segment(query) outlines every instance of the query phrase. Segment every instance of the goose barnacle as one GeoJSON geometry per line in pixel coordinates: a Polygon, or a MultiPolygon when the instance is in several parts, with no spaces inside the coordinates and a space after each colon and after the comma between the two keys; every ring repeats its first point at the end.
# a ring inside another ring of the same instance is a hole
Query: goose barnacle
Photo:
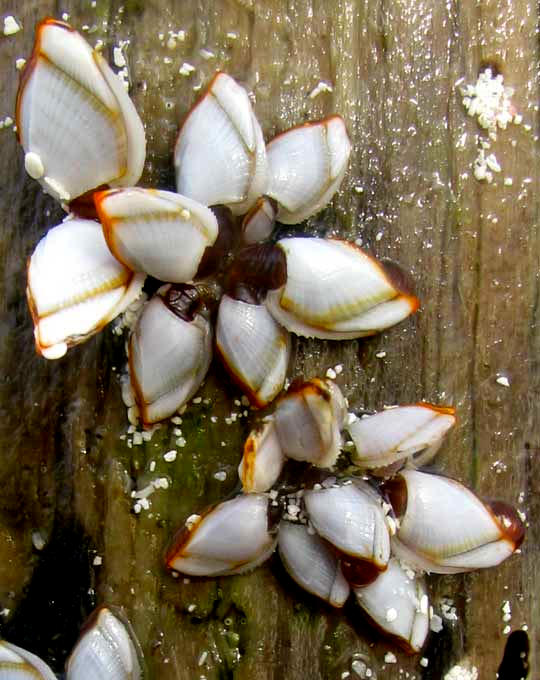
{"type": "Polygon", "coordinates": [[[398,532],[392,537],[392,550],[397,556],[416,568],[429,572],[444,573],[457,573],[497,565],[511,555],[522,543],[524,536],[524,528],[514,508],[500,501],[482,501],[469,489],[453,479],[414,470],[404,470],[383,485],[399,522],[398,532]]]}
{"type": "Polygon", "coordinates": [[[17,97],[16,116],[18,137],[25,151],[25,167],[30,176],[39,181],[45,190],[63,203],[67,203],[81,195],[102,185],[127,186],[134,184],[139,180],[144,165],[146,144],[143,125],[119,78],[115,75],[99,52],[92,49],[79,33],[65,23],[48,18],[38,23],[33,51],[23,73],[17,97]]]}
{"type": "Polygon", "coordinates": [[[40,658],[28,651],[6,641],[0,640],[0,680],[56,680],[56,676],[49,667],[40,658]]]}

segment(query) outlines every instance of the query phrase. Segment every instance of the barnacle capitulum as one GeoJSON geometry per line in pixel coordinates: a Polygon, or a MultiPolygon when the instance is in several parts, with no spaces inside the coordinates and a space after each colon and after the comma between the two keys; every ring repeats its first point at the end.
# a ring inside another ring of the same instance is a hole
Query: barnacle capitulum
{"type": "Polygon", "coordinates": [[[392,551],[398,557],[418,569],[438,573],[457,573],[497,565],[511,555],[522,543],[524,536],[524,528],[514,508],[500,501],[482,501],[468,488],[456,481],[445,477],[413,470],[404,470],[394,478],[385,483],[385,489],[399,522],[397,533],[392,538],[392,551]]]}
{"type": "Polygon", "coordinates": [[[251,296],[243,295],[244,299],[236,299],[228,294],[221,297],[218,313],[216,332],[216,348],[228,371],[254,406],[261,408],[271,402],[283,388],[290,355],[290,337],[287,331],[281,327],[269,313],[265,306],[259,303],[251,296]]]}
{"type": "Polygon", "coordinates": [[[351,145],[343,119],[336,114],[324,120],[307,123],[288,130],[274,138],[267,146],[268,168],[268,187],[265,193],[278,203],[277,221],[288,224],[296,224],[315,214],[327,205],[341,184],[347,167],[351,149],[351,145]]]}
{"type": "Polygon", "coordinates": [[[367,417],[358,418],[346,426],[356,447],[350,457],[356,466],[367,469],[382,468],[407,459],[413,459],[417,465],[425,464],[434,456],[441,444],[446,433],[456,422],[455,409],[451,407],[436,406],[426,403],[415,404],[390,408],[367,417]]]}
{"type": "Polygon", "coordinates": [[[243,456],[238,468],[238,473],[244,493],[258,493],[267,491],[275,484],[279,477],[286,459],[282,451],[273,419],[271,419],[258,428],[252,430],[244,445],[243,456]]]}
{"type": "Polygon", "coordinates": [[[281,560],[290,576],[304,589],[335,607],[342,607],[348,598],[350,591],[350,587],[341,570],[339,560],[325,542],[314,532],[310,532],[305,524],[295,523],[282,520],[279,526],[278,549],[281,560]]]}
{"type": "Polygon", "coordinates": [[[386,571],[382,572],[372,584],[354,589],[357,602],[367,615],[372,623],[386,635],[394,639],[400,647],[410,654],[416,653],[420,651],[427,637],[429,630],[429,601],[425,584],[422,578],[416,576],[409,570],[405,571],[396,558],[390,558],[386,571]]]}
{"type": "Polygon", "coordinates": [[[34,324],[34,334],[37,352],[49,359],[61,358],[69,347],[82,342],[97,332],[124,310],[140,295],[145,276],[141,274],[135,274],[112,256],[105,241],[100,224],[94,221],[68,217],[64,222],[49,230],[37,245],[29,261],[28,268],[27,297],[34,324]]]}
{"type": "Polygon", "coordinates": [[[66,668],[66,680],[139,680],[143,677],[140,648],[134,634],[120,618],[114,614],[106,607],[100,607],[91,617],[84,629],[68,660],[66,668]]]}
{"type": "Polygon", "coordinates": [[[280,324],[297,335],[327,339],[348,339],[372,335],[401,321],[418,309],[419,302],[412,292],[404,274],[395,264],[378,261],[355,245],[344,240],[294,237],[282,239],[276,243],[276,248],[282,251],[286,260],[286,282],[280,287],[269,291],[265,301],[270,312],[280,324]]]}
{"type": "Polygon", "coordinates": [[[346,413],[345,401],[340,389],[333,381],[314,378],[306,382],[294,381],[284,396],[279,400],[274,413],[275,424],[282,451],[286,457],[301,461],[309,462],[319,467],[327,468],[334,465],[341,450],[341,430],[346,413]]]}
{"type": "Polygon", "coordinates": [[[30,652],[6,641],[0,640],[0,680],[56,680],[56,676],[47,664],[38,657],[30,652]]]}
{"type": "Polygon", "coordinates": [[[227,205],[235,215],[245,214],[265,191],[267,180],[267,163],[265,146],[261,128],[254,114],[246,91],[228,75],[218,72],[213,78],[204,94],[196,103],[189,113],[180,130],[176,144],[174,156],[178,192],[208,206],[222,204],[227,205]]]}
{"type": "Polygon", "coordinates": [[[33,51],[23,74],[17,97],[16,118],[19,140],[25,151],[25,167],[30,176],[39,181],[45,190],[64,204],[85,193],[102,185],[119,186],[131,186],[139,180],[144,165],[146,144],[143,125],[119,78],[115,75],[99,52],[92,49],[79,33],[63,22],[48,18],[38,24],[33,51]]]}
{"type": "Polygon", "coordinates": [[[130,337],[128,350],[130,379],[141,419],[146,426],[170,417],[193,396],[200,386],[208,370],[212,356],[212,331],[206,307],[196,287],[188,284],[164,285],[145,306],[130,337]]]}
{"type": "Polygon", "coordinates": [[[191,521],[176,534],[166,555],[166,563],[169,568],[178,572],[195,576],[215,576],[242,573],[258,566],[270,557],[275,548],[277,539],[275,531],[269,531],[268,507],[268,497],[263,494],[249,494],[238,496],[215,506],[202,515],[189,518],[191,521]]]}
{"type": "Polygon", "coordinates": [[[99,218],[102,224],[107,243],[114,256],[132,270],[148,274],[162,281],[181,283],[194,280],[206,248],[214,244],[218,234],[218,225],[216,217],[210,209],[190,199],[173,192],[138,188],[126,188],[95,192],[94,198],[99,218]]]}
{"type": "Polygon", "coordinates": [[[244,243],[249,244],[257,243],[265,240],[270,237],[274,228],[277,210],[277,203],[272,199],[266,196],[259,198],[249,212],[244,216],[241,227],[242,237],[244,243]]]}
{"type": "Polygon", "coordinates": [[[304,500],[309,520],[319,535],[334,546],[340,554],[342,571],[348,582],[355,586],[365,585],[375,580],[381,572],[385,570],[390,556],[390,538],[383,511],[381,500],[368,484],[360,480],[355,482],[326,488],[314,489],[304,492],[304,500]]]}

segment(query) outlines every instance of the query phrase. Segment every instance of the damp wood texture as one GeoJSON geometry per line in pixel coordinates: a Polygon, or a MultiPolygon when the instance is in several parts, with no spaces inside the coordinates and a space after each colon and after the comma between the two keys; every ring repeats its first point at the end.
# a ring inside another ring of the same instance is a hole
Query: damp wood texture
{"type": "MultiPolygon", "coordinates": [[[[337,379],[353,410],[422,400],[456,406],[459,422],[436,459],[435,468],[473,486],[483,497],[498,497],[518,506],[530,524],[522,551],[497,568],[467,575],[429,577],[432,604],[443,620],[443,631],[431,634],[423,654],[409,658],[369,629],[355,607],[335,613],[293,585],[276,558],[248,575],[198,581],[172,578],[163,568],[163,554],[172,533],[192,512],[226,497],[236,486],[241,447],[255,416],[234,401],[241,397],[220,368],[214,367],[201,392],[202,402],[188,406],[181,425],[164,426],[150,441],[130,448],[121,437],[128,427],[118,379],[125,362],[124,339],[107,330],[54,363],[36,356],[25,296],[26,261],[39,237],[62,218],[62,210],[24,172],[23,155],[8,120],[1,130],[0,178],[0,337],[0,635],[40,655],[59,672],[87,614],[100,602],[121,607],[140,639],[150,679],[318,680],[351,677],[440,679],[453,667],[478,668],[478,678],[495,678],[510,631],[529,628],[531,677],[539,676],[539,620],[539,350],[538,303],[539,233],[538,5],[531,0],[466,2],[351,0],[143,2],[3,1],[2,16],[14,15],[22,30],[0,38],[0,118],[12,117],[19,76],[14,61],[30,54],[36,22],[47,15],[66,19],[94,45],[100,39],[110,64],[119,46],[126,61],[133,99],[147,129],[148,151],[142,185],[174,189],[172,150],[180,122],[216,69],[223,69],[250,90],[266,139],[295,124],[339,112],[345,119],[353,144],[350,168],[333,204],[302,227],[285,230],[358,239],[377,256],[393,258],[411,271],[423,306],[413,318],[373,339],[335,343],[295,339],[289,375],[322,376],[329,367],[344,366],[337,379]],[[464,109],[458,83],[473,83],[486,65],[503,75],[523,122],[500,131],[491,146],[501,168],[490,183],[473,177],[478,138],[488,138],[464,109]],[[135,516],[129,491],[156,476],[168,477],[170,487],[153,493],[151,508],[135,516]],[[162,454],[175,447],[178,426],[186,442],[174,462],[165,462],[162,454]],[[505,602],[510,602],[511,619],[503,622],[505,602]]],[[[504,668],[517,668],[519,651],[504,668]]]]}

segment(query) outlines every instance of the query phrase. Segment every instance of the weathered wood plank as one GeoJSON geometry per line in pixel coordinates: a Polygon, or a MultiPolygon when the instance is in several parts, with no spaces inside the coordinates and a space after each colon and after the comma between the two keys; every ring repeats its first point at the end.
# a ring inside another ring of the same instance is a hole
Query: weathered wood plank
{"type": "Polygon", "coordinates": [[[429,639],[426,670],[371,634],[351,606],[344,615],[329,611],[291,585],[276,559],[250,575],[202,582],[174,580],[163,571],[162,553],[174,529],[194,510],[233,491],[240,448],[252,418],[224,425],[238,395],[216,370],[200,395],[212,403],[189,407],[182,426],[187,442],[174,464],[165,464],[159,456],[175,443],[171,427],[161,429],[147,445],[130,449],[118,438],[127,428],[116,375],[124,364],[122,342],[106,332],[53,365],[35,357],[24,297],[25,260],[42,232],[61,218],[61,210],[24,175],[22,156],[9,130],[1,131],[4,152],[0,157],[1,283],[1,384],[0,608],[8,608],[0,633],[48,658],[59,670],[83,619],[96,601],[121,605],[138,633],[152,679],[327,679],[351,670],[353,654],[362,654],[377,677],[441,678],[453,664],[478,666],[481,678],[494,677],[505,645],[501,606],[508,599],[512,607],[511,629],[529,625],[532,677],[538,672],[538,625],[539,473],[533,464],[540,446],[537,398],[540,391],[538,312],[538,138],[538,8],[532,1],[459,3],[366,0],[235,2],[228,0],[168,4],[137,2],[58,3],[5,1],[1,10],[23,21],[24,30],[10,38],[0,36],[0,118],[11,115],[17,84],[14,59],[30,54],[34,25],[40,17],[68,12],[74,27],[88,26],[89,41],[104,40],[106,54],[125,39],[134,100],[147,128],[148,152],[143,184],[173,188],[172,149],[179,122],[211,75],[220,67],[241,80],[254,94],[256,111],[267,138],[291,125],[338,110],[347,120],[354,147],[349,173],[333,206],[309,222],[309,230],[361,239],[379,256],[391,256],[413,272],[423,304],[419,315],[387,333],[364,342],[330,343],[296,340],[291,374],[317,375],[339,362],[346,367],[339,381],[354,408],[425,399],[456,404],[461,422],[437,460],[438,468],[472,485],[483,495],[503,497],[526,511],[530,525],[523,553],[495,570],[457,577],[429,578],[434,599],[452,597],[459,617],[429,639]],[[472,174],[478,128],[464,113],[456,81],[474,82],[482,64],[495,63],[515,91],[514,100],[527,125],[502,132],[493,148],[504,170],[492,185],[478,183],[472,174]],[[143,481],[151,459],[172,481],[171,489],[153,495],[152,515],[133,516],[127,490],[134,481],[143,481]],[[308,97],[320,79],[332,84],[334,92],[308,97]],[[41,553],[32,548],[32,531],[39,531],[48,544],[41,553]],[[186,31],[173,49],[167,47],[168,31],[186,31]],[[188,79],[177,73],[185,60],[197,67],[188,79]],[[385,664],[384,654],[392,648],[399,663],[385,664]],[[499,374],[509,378],[509,388],[495,382],[499,374]],[[226,482],[216,481],[213,473],[225,470],[226,482]],[[102,567],[91,565],[95,554],[103,556],[102,567]],[[220,418],[216,427],[209,421],[210,412],[220,418]]]}

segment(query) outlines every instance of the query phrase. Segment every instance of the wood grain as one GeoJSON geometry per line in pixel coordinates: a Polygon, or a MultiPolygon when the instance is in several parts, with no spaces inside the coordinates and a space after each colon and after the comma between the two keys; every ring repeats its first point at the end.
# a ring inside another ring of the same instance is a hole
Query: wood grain
{"type": "Polygon", "coordinates": [[[401,0],[266,1],[201,0],[189,3],[99,0],[95,3],[4,0],[1,11],[22,21],[23,31],[0,39],[0,120],[12,115],[18,77],[14,59],[30,54],[35,23],[43,16],[69,14],[69,21],[94,44],[99,38],[110,61],[113,47],[125,39],[132,96],[147,129],[148,153],[142,185],[173,189],[172,150],[179,123],[215,69],[225,70],[247,86],[267,139],[292,125],[337,111],[345,117],[354,146],[349,173],[332,206],[308,222],[308,232],[358,238],[375,254],[397,260],[413,274],[423,306],[415,317],[373,340],[336,343],[296,340],[290,374],[319,375],[340,362],[345,368],[338,381],[355,409],[421,400],[455,404],[460,422],[437,458],[437,468],[473,486],[483,496],[504,498],[525,512],[530,526],[522,553],[496,569],[460,576],[429,578],[434,608],[439,611],[442,596],[453,600],[458,620],[445,620],[443,632],[431,635],[423,654],[430,661],[426,669],[371,633],[352,605],[343,614],[330,611],[292,585],[276,558],[249,575],[199,582],[172,579],[163,569],[162,554],[173,531],[191,512],[234,491],[241,446],[254,416],[225,425],[239,395],[216,367],[200,395],[211,402],[190,406],[181,423],[187,442],[174,464],[165,464],[160,455],[174,444],[173,426],[160,429],[149,444],[129,449],[119,437],[127,427],[117,377],[124,363],[122,341],[106,331],[53,364],[35,356],[25,297],[25,262],[41,234],[61,219],[61,209],[24,174],[22,155],[10,128],[1,130],[0,342],[0,612],[0,635],[40,654],[60,671],[85,617],[97,602],[121,605],[140,639],[150,679],[319,680],[342,677],[358,654],[378,678],[441,678],[454,665],[479,668],[479,678],[494,678],[506,643],[501,606],[508,599],[512,609],[511,630],[529,626],[531,679],[539,674],[539,453],[540,340],[538,327],[539,215],[538,72],[538,5],[530,0],[482,0],[472,3],[401,0]],[[503,169],[492,184],[479,183],[471,173],[480,130],[463,109],[457,81],[473,82],[484,65],[495,65],[515,92],[513,100],[525,123],[501,132],[492,148],[503,169]],[[152,512],[134,516],[127,489],[149,477],[150,460],[171,480],[171,489],[153,494],[152,512]],[[309,96],[321,79],[331,84],[333,92],[309,96]],[[169,32],[183,29],[186,38],[167,48],[169,32]],[[33,531],[46,539],[42,552],[32,548],[33,531]],[[197,67],[189,78],[178,74],[184,61],[197,67]],[[384,663],[389,649],[396,654],[397,664],[384,663]],[[228,472],[225,483],[213,478],[216,471],[228,472]],[[102,567],[92,565],[96,553],[103,557],[102,567]],[[495,381],[507,376],[509,388],[495,381]]]}

